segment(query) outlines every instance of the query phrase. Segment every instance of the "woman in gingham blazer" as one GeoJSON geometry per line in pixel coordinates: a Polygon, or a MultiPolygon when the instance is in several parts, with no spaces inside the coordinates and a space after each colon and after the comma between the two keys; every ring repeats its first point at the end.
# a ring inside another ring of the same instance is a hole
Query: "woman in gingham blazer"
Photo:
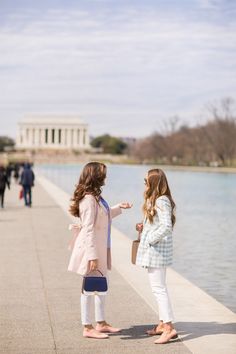
{"type": "Polygon", "coordinates": [[[159,324],[152,329],[147,331],[147,335],[161,335],[159,339],[155,341],[155,344],[162,344],[166,343],[172,339],[177,338],[177,333],[172,323],[173,319],[173,313],[166,285],[166,267],[172,264],[172,251],[173,247],[172,236],[172,231],[175,221],[175,204],[172,198],[165,173],[160,169],[153,169],[148,171],[145,181],[146,188],[144,194],[144,206],[143,204],[144,219],[143,223],[137,224],[136,228],[141,234],[141,238],[136,260],[136,264],[141,266],[147,268],[152,291],[157,301],[159,309],[159,324]]]}

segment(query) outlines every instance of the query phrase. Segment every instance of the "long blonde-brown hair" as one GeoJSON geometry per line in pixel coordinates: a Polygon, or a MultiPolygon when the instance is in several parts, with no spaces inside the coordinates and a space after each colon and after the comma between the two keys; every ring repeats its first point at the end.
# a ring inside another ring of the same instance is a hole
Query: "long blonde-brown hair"
{"type": "Polygon", "coordinates": [[[86,194],[90,194],[94,196],[98,202],[100,196],[102,192],[101,188],[104,184],[106,176],[107,169],[105,164],[98,162],[88,162],[84,167],[80,176],[78,184],[76,186],[73,196],[71,200],[72,202],[69,210],[72,215],[76,217],[80,216],[79,208],[79,204],[86,194]]]}
{"type": "Polygon", "coordinates": [[[172,226],[174,226],[176,219],[175,212],[176,206],[171,194],[167,179],[165,173],[160,169],[152,169],[148,171],[147,178],[145,178],[146,188],[144,195],[144,199],[143,210],[144,214],[151,223],[153,223],[154,216],[158,213],[155,206],[157,198],[164,195],[168,197],[170,201],[172,209],[172,213],[171,218],[172,222],[172,226]]]}

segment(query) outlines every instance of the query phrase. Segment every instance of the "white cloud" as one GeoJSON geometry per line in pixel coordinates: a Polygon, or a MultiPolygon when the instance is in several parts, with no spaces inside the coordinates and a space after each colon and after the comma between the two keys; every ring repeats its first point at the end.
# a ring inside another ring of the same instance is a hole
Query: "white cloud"
{"type": "Polygon", "coordinates": [[[199,0],[200,7],[203,9],[211,10],[214,9],[212,10],[218,9],[222,2],[221,0],[199,0]]]}
{"type": "Polygon", "coordinates": [[[138,134],[151,132],[157,117],[166,117],[179,113],[193,121],[196,117],[196,110],[206,102],[215,98],[234,94],[236,85],[235,74],[236,67],[235,60],[236,24],[221,25],[217,23],[188,20],[172,13],[167,17],[161,12],[147,10],[142,13],[132,9],[114,14],[108,11],[96,13],[74,10],[51,10],[40,17],[32,12],[21,14],[12,14],[0,31],[0,91],[0,109],[14,121],[25,111],[78,111],[91,123],[91,129],[98,131],[114,128],[115,133],[119,127],[120,134],[126,135],[126,129],[130,129],[128,125],[122,126],[119,121],[129,122],[132,128],[134,119],[140,121],[133,133],[138,134]],[[109,117],[113,117],[112,125],[109,117]]]}

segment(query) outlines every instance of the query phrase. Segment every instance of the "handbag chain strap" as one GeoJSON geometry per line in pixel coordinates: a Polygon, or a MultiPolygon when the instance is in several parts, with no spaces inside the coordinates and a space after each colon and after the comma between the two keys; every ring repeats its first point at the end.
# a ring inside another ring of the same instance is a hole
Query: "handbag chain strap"
{"type": "Polygon", "coordinates": [[[104,276],[102,272],[98,269],[94,270],[90,270],[89,272],[87,272],[85,276],[86,276],[93,272],[97,271],[98,272],[103,276],[104,276]]]}
{"type": "Polygon", "coordinates": [[[141,237],[141,232],[138,232],[138,236],[137,240],[140,241],[141,237]]]}

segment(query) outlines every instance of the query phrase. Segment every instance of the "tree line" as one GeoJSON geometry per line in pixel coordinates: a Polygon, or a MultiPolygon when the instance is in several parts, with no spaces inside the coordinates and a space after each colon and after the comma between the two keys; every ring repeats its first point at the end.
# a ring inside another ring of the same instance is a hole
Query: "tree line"
{"type": "Polygon", "coordinates": [[[143,139],[138,139],[135,144],[129,147],[128,153],[142,163],[147,162],[152,163],[184,165],[227,166],[232,166],[236,165],[236,116],[233,109],[234,102],[231,98],[226,98],[218,105],[211,105],[207,108],[211,118],[204,124],[193,127],[178,124],[179,120],[177,117],[170,119],[164,132],[156,132],[149,136],[143,139]]]}
{"type": "Polygon", "coordinates": [[[12,138],[5,136],[0,136],[0,152],[3,152],[7,150],[8,149],[13,149],[15,144],[14,140],[12,138]]]}

